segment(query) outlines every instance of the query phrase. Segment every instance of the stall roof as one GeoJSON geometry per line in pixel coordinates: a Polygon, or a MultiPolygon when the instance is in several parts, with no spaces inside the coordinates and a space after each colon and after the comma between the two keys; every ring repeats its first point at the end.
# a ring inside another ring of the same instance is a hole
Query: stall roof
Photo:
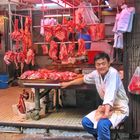
{"type": "MultiPolygon", "coordinates": [[[[23,3],[38,4],[44,4],[42,3],[50,5],[52,4],[53,6],[54,4],[56,9],[56,6],[61,7],[59,6],[64,7],[75,7],[79,5],[82,1],[86,1],[90,2],[94,7],[94,5],[98,5],[98,1],[100,5],[101,4],[105,4],[105,1],[108,1],[111,7],[113,7],[113,8],[117,6],[115,5],[120,5],[125,1],[123,0],[116,0],[118,1],[114,0],[10,0],[10,2],[13,1],[17,1],[15,2],[20,1],[18,2],[23,3]]],[[[0,5],[3,5],[5,2],[5,5],[7,1],[8,3],[8,0],[0,0],[0,5]]]]}
{"type": "Polygon", "coordinates": [[[114,8],[115,7],[118,5],[123,5],[121,4],[125,2],[125,0],[116,0],[118,1],[114,0],[22,0],[25,2],[30,2],[36,4],[41,4],[43,1],[45,4],[50,3],[54,3],[59,5],[60,6],[65,7],[66,5],[71,7],[75,7],[79,5],[82,1],[87,1],[91,3],[92,5],[105,4],[105,1],[109,2],[109,5],[114,8]]]}
{"type": "MultiPolygon", "coordinates": [[[[59,5],[61,3],[63,3],[68,5],[72,7],[74,6],[78,6],[82,0],[44,0],[44,3],[57,3],[59,5]]],[[[23,0],[23,2],[27,2],[37,4],[42,3],[42,0],[23,0]]],[[[97,3],[98,0],[88,0],[94,5],[98,4],[98,1],[97,3]]],[[[102,0],[102,1],[103,1],[104,0],[102,0]]]]}

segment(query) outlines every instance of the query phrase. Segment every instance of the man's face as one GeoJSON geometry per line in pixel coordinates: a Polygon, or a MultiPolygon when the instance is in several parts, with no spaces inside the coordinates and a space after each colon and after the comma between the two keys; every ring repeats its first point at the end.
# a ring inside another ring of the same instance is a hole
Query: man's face
{"type": "Polygon", "coordinates": [[[96,69],[99,73],[100,74],[103,76],[108,72],[110,66],[110,62],[108,62],[106,58],[102,59],[99,59],[95,61],[95,65],[96,69]]]}

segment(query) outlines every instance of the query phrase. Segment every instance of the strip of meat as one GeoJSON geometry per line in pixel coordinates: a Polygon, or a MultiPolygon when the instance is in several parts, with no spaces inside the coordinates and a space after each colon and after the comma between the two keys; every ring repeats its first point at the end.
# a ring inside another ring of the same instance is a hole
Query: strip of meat
{"type": "Polygon", "coordinates": [[[49,55],[51,59],[55,60],[53,61],[58,60],[58,55],[57,57],[58,50],[58,46],[56,42],[52,40],[50,43],[49,55]]]}
{"type": "Polygon", "coordinates": [[[78,39],[78,50],[77,55],[80,56],[85,55],[86,51],[85,46],[85,41],[82,39],[78,39]]]}

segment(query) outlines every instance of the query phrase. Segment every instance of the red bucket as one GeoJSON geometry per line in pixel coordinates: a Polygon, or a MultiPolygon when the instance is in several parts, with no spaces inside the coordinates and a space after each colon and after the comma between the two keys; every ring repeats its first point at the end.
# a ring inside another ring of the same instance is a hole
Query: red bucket
{"type": "Polygon", "coordinates": [[[88,64],[94,64],[94,58],[96,55],[97,54],[101,52],[102,51],[88,51],[87,56],[88,54],[88,64]]]}

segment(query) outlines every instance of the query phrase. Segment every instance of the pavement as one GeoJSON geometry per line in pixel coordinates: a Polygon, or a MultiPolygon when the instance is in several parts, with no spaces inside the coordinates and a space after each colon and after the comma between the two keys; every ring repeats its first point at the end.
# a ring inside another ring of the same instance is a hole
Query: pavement
{"type": "MultiPolygon", "coordinates": [[[[31,119],[22,119],[18,116],[15,115],[12,109],[12,105],[17,103],[19,95],[21,94],[23,89],[19,87],[11,87],[7,89],[1,89],[0,92],[0,101],[1,105],[0,118],[0,140],[95,140],[91,135],[84,131],[81,122],[82,117],[90,111],[82,109],[76,108],[71,108],[59,110],[58,112],[49,113],[44,116],[42,116],[40,120],[36,121],[31,119]],[[49,126],[50,128],[49,132],[46,132],[46,131],[49,126]],[[70,128],[76,128],[77,131],[71,131],[74,130],[70,128]],[[69,128],[69,131],[68,131],[64,128],[69,128]],[[58,128],[54,130],[53,129],[53,128],[58,128]],[[62,129],[60,131],[59,127],[60,128],[62,129]],[[21,134],[21,130],[22,128],[22,132],[21,134]]],[[[140,139],[135,137],[133,138],[129,138],[129,134],[121,134],[121,140],[140,140],[140,139]]]]}
{"type": "Polygon", "coordinates": [[[79,136],[77,136],[71,137],[73,136],[67,137],[61,136],[61,137],[42,135],[37,135],[25,134],[21,134],[7,133],[0,133],[0,140],[96,140],[92,137],[90,137],[84,136],[86,137],[82,136],[83,137],[79,136]]]}

